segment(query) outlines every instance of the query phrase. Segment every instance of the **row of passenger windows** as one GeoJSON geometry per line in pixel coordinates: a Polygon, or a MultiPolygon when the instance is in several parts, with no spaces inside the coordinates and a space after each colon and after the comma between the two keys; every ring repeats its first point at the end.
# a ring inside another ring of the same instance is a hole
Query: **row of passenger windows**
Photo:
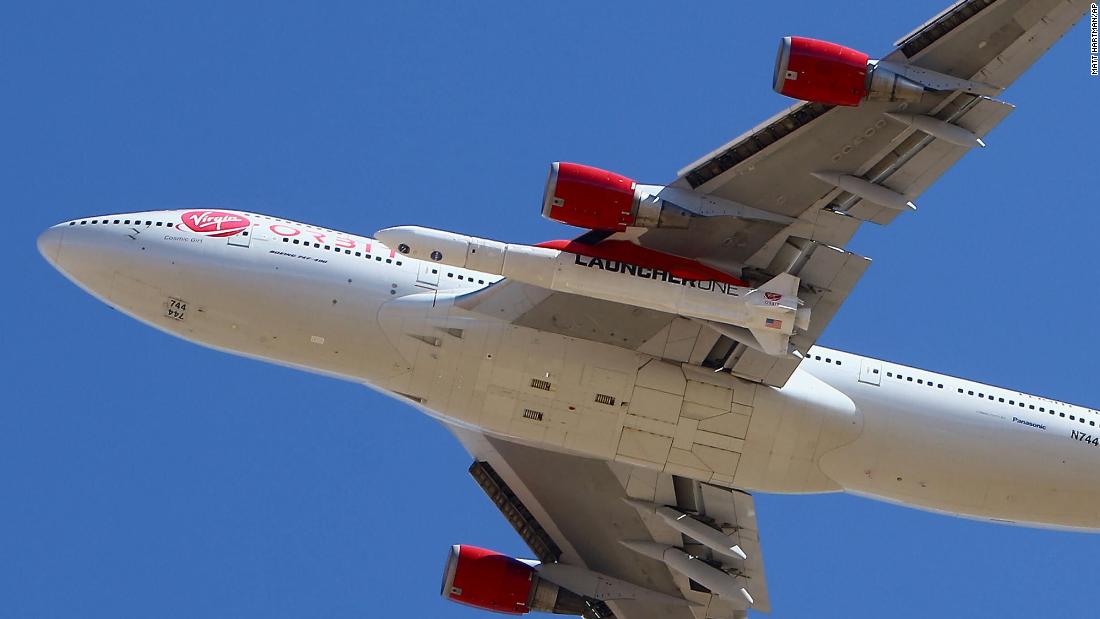
{"type": "MultiPolygon", "coordinates": [[[[958,393],[968,396],[972,396],[1026,409],[1054,415],[1084,424],[1087,423],[1091,426],[1096,426],[1096,420],[1086,419],[1082,416],[1067,413],[1043,406],[1038,406],[1013,399],[1008,399],[990,394],[957,388],[958,393]]],[[[886,371],[887,377],[927,386],[931,388],[944,389],[944,384],[891,371],[886,371]]],[[[841,365],[841,361],[826,357],[825,362],[841,365]]],[[[818,361],[824,360],[818,354],[806,358],[818,361]]],[[[872,369],[873,374],[880,374],[880,369],[872,369]]]]}
{"type": "MultiPolygon", "coordinates": [[[[353,255],[357,257],[365,256],[368,259],[372,258],[370,254],[364,254],[359,251],[326,245],[306,240],[301,240],[296,238],[282,237],[282,242],[306,246],[327,250],[333,250],[337,253],[343,253],[347,255],[353,255]]],[[[486,283],[484,279],[476,279],[471,276],[465,276],[451,272],[445,274],[450,278],[456,278],[461,281],[477,282],[482,285],[486,283]]],[[[395,263],[398,267],[404,263],[400,260],[394,260],[386,257],[385,263],[395,263]]],[[[379,256],[374,256],[375,261],[383,261],[383,258],[379,256]]],[[[432,274],[439,275],[438,269],[432,268],[432,274]]]]}
{"type": "MultiPolygon", "coordinates": [[[[283,243],[291,243],[308,247],[311,246],[315,248],[327,250],[332,250],[338,253],[343,253],[347,255],[353,255],[356,257],[365,257],[369,260],[372,256],[368,253],[364,254],[363,252],[327,245],[316,242],[303,241],[296,238],[282,237],[283,243]]],[[[395,263],[398,267],[404,263],[400,260],[394,260],[390,258],[384,258],[386,264],[395,263]]],[[[376,261],[383,261],[382,256],[373,256],[376,261]]]]}
{"type": "MultiPolygon", "coordinates": [[[[976,393],[971,390],[966,390],[959,388],[958,393],[1007,404],[1010,406],[1016,406],[1030,410],[1035,410],[1052,415],[1056,415],[1062,418],[1066,418],[1067,414],[1062,411],[1057,411],[1052,408],[1030,404],[1012,399],[1007,400],[1003,397],[998,397],[991,394],[985,394],[981,392],[976,393]]],[[[1096,426],[1095,420],[1087,420],[1082,416],[1070,414],[1068,417],[1071,421],[1077,421],[1083,424],[1087,421],[1090,426],[1096,426]]]]}
{"type": "Polygon", "coordinates": [[[145,220],[116,219],[112,220],[108,219],[96,219],[92,220],[86,220],[72,221],[68,222],[68,226],[81,225],[113,224],[134,225],[141,225],[162,227],[160,226],[172,227],[172,224],[159,221],[145,220]]]}
{"type": "MultiPolygon", "coordinates": [[[[1063,418],[1068,417],[1065,412],[1048,409],[1044,406],[1038,406],[1013,399],[1008,399],[990,394],[957,388],[957,393],[971,396],[1019,407],[1059,416],[1063,418]]],[[[905,376],[899,373],[887,372],[887,376],[940,389],[944,388],[944,384],[909,376],[905,376]]],[[[1095,420],[1087,420],[1083,417],[1070,414],[1068,418],[1072,421],[1077,421],[1083,424],[1087,422],[1090,426],[1096,426],[1095,420]]]]}
{"type": "MultiPolygon", "coordinates": [[[[905,376],[899,373],[895,374],[894,372],[887,372],[887,377],[895,377],[899,380],[905,380],[908,382],[915,382],[916,384],[925,385],[941,389],[944,387],[942,383],[935,383],[930,380],[926,381],[921,378],[915,378],[912,376],[905,376]]],[[[877,370],[875,370],[876,374],[877,370]]]]}
{"type": "MultiPolygon", "coordinates": [[[[465,276],[459,274],[456,276],[453,272],[449,272],[445,275],[450,278],[456,278],[461,281],[468,281],[472,283],[476,280],[472,276],[463,277],[465,276]]],[[[477,281],[478,284],[486,284],[485,280],[479,278],[477,281]]],[[[438,274],[438,269],[433,268],[431,272],[434,274],[438,274]]]]}
{"type": "MultiPolygon", "coordinates": [[[[68,225],[95,225],[108,224],[141,225],[161,227],[172,227],[172,224],[159,221],[145,220],[117,219],[113,220],[107,219],[96,219],[92,220],[69,221],[68,225]]],[[[372,257],[369,253],[365,254],[359,251],[326,245],[315,242],[303,241],[296,238],[282,237],[283,242],[298,245],[311,246],[315,248],[333,251],[357,257],[364,257],[368,259],[372,257]]],[[[403,265],[403,261],[379,256],[373,256],[376,261],[395,264],[399,266],[403,265]]],[[[474,282],[475,278],[448,272],[447,277],[465,281],[474,282]]],[[[485,280],[477,279],[477,284],[486,284],[485,280]]],[[[438,269],[432,269],[432,274],[438,274],[438,269]]],[[[241,234],[247,236],[249,232],[245,231],[241,234]]]]}

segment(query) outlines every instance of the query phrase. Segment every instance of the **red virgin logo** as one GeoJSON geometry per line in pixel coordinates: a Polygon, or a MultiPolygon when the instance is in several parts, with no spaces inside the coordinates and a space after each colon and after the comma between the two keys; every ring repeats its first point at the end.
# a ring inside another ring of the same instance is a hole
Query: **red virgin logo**
{"type": "Polygon", "coordinates": [[[765,292],[764,295],[767,300],[772,301],[777,301],[781,299],[783,295],[779,293],[769,292],[765,292]]]}
{"type": "Polygon", "coordinates": [[[244,216],[228,212],[218,211],[188,211],[181,215],[183,225],[193,232],[210,237],[227,237],[237,234],[250,226],[250,221],[244,216]]]}

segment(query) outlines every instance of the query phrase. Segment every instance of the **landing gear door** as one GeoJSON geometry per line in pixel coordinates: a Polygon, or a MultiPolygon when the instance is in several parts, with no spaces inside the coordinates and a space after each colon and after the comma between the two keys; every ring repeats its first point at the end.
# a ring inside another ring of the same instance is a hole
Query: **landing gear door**
{"type": "Polygon", "coordinates": [[[860,382],[872,385],[880,385],[880,381],[882,373],[882,364],[880,361],[864,359],[861,364],[859,379],[860,382]]]}
{"type": "Polygon", "coordinates": [[[418,268],[417,285],[423,288],[428,288],[433,290],[437,288],[439,280],[439,265],[427,262],[420,262],[418,268]]]}

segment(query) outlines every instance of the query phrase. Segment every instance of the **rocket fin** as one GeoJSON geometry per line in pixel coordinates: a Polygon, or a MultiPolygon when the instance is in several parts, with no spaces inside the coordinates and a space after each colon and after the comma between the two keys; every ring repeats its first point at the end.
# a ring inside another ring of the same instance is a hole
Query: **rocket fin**
{"type": "Polygon", "coordinates": [[[780,357],[788,356],[790,347],[789,336],[780,332],[754,328],[749,330],[758,343],[761,350],[767,354],[780,357]]]}
{"type": "Polygon", "coordinates": [[[776,276],[752,292],[770,292],[797,298],[799,283],[799,278],[789,273],[785,272],[776,276]]]}
{"type": "Polygon", "coordinates": [[[700,323],[705,324],[719,333],[737,342],[770,355],[781,357],[790,357],[790,347],[789,336],[783,333],[766,329],[752,329],[739,326],[711,321],[699,320],[700,323]]]}

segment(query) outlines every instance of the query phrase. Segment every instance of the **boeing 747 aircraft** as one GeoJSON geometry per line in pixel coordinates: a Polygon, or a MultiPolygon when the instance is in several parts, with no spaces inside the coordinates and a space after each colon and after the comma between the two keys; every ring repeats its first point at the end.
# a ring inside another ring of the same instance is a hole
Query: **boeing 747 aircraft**
{"type": "Polygon", "coordinates": [[[415,226],[390,227],[368,237],[250,212],[200,209],[109,214],[65,221],[43,232],[37,243],[44,258],[86,292],[148,325],[210,348],[354,381],[391,395],[445,424],[472,455],[471,475],[530,548],[532,560],[465,545],[451,547],[443,575],[442,596],[459,603],[508,614],[542,611],[589,617],[723,619],[771,608],[752,493],[851,493],[926,510],[1001,523],[1086,531],[1100,530],[1100,411],[815,345],[870,262],[844,248],[864,221],[882,227],[911,214],[920,195],[1014,109],[999,95],[1083,16],[1083,0],[962,0],[917,28],[879,60],[835,43],[793,36],[781,40],[772,87],[800,102],[683,168],[669,184],[648,184],[585,164],[552,163],[541,206],[543,216],[584,230],[579,236],[527,246],[415,226]]]}

